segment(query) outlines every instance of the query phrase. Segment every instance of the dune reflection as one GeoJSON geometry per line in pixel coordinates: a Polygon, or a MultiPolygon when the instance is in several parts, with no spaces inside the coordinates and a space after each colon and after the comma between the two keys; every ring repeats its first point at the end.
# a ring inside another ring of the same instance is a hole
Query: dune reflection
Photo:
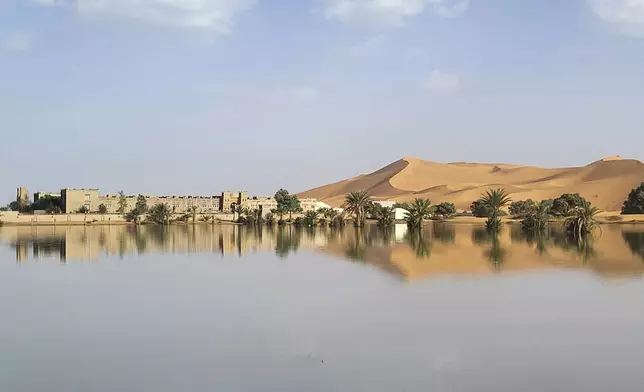
{"type": "Polygon", "coordinates": [[[214,253],[223,256],[241,256],[255,252],[272,252],[280,258],[291,257],[300,250],[313,250],[350,261],[372,265],[400,278],[408,281],[439,275],[479,274],[564,268],[586,269],[604,277],[617,277],[640,276],[644,271],[644,227],[633,225],[605,225],[598,239],[581,243],[569,241],[555,224],[547,235],[527,236],[515,225],[508,225],[498,235],[490,236],[483,227],[463,224],[433,223],[418,231],[410,231],[403,224],[384,231],[372,224],[360,229],[349,228],[339,229],[322,228],[306,229],[294,227],[250,227],[230,225],[160,226],[41,227],[6,227],[0,229],[0,241],[14,249],[16,261],[25,262],[32,260],[51,259],[65,262],[156,253],[178,254],[196,252],[214,253]]]}

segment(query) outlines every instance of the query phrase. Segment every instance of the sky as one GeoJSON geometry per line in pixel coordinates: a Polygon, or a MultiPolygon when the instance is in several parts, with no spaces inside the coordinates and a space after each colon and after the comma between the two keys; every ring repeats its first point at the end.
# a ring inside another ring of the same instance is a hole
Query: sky
{"type": "Polygon", "coordinates": [[[439,162],[463,161],[516,163],[549,167],[580,166],[609,155],[644,159],[644,0],[1,0],[0,5],[0,196],[0,200],[12,201],[17,186],[26,186],[31,191],[52,191],[67,187],[100,188],[103,194],[124,190],[128,193],[211,195],[226,190],[246,190],[255,195],[271,194],[281,187],[296,192],[372,171],[408,155],[439,162]]]}

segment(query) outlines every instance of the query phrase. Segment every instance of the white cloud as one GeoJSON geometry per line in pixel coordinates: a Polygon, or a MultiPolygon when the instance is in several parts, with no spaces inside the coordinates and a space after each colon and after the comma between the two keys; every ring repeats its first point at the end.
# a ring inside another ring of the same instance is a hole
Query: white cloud
{"type": "Polygon", "coordinates": [[[425,89],[433,91],[450,93],[455,91],[459,89],[460,85],[460,77],[456,74],[443,72],[435,68],[430,74],[428,78],[424,81],[423,86],[425,89]]]}
{"type": "Polygon", "coordinates": [[[4,41],[4,45],[6,49],[14,51],[28,51],[31,47],[33,40],[33,35],[29,33],[21,32],[16,32],[9,35],[4,41]]]}
{"type": "Polygon", "coordinates": [[[469,4],[469,0],[324,0],[326,3],[324,14],[329,19],[335,19],[347,23],[354,23],[389,27],[402,26],[406,18],[416,16],[422,13],[427,9],[439,16],[446,17],[454,17],[466,11],[469,4]]]}
{"type": "Polygon", "coordinates": [[[615,28],[622,33],[631,35],[644,37],[644,0],[587,0],[593,12],[601,19],[615,28]]]}
{"type": "Polygon", "coordinates": [[[136,20],[156,24],[206,30],[221,34],[227,34],[232,31],[238,14],[251,8],[255,5],[257,0],[32,0],[42,4],[68,6],[72,7],[80,14],[88,17],[136,20]]]}

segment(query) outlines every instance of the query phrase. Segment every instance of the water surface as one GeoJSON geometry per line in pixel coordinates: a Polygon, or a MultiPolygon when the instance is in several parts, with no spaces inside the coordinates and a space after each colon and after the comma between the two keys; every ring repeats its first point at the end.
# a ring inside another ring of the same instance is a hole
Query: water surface
{"type": "Polygon", "coordinates": [[[508,225],[499,237],[489,237],[481,227],[461,224],[434,224],[415,234],[400,226],[384,232],[375,228],[335,230],[259,229],[231,226],[123,227],[3,227],[0,236],[0,391],[333,391],[643,391],[641,366],[644,362],[644,226],[604,225],[601,237],[587,244],[570,243],[556,227],[548,237],[530,238],[508,225]]]}

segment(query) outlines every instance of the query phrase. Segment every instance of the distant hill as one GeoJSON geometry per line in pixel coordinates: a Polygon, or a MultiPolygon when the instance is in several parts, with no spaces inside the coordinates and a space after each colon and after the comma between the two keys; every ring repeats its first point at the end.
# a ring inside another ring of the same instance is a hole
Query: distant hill
{"type": "Polygon", "coordinates": [[[367,190],[373,198],[400,201],[407,201],[417,197],[430,199],[434,204],[446,201],[455,203],[458,209],[468,209],[473,201],[489,188],[505,188],[511,195],[514,200],[530,199],[539,200],[557,197],[563,193],[579,193],[599,208],[606,211],[619,210],[630,191],[644,181],[644,163],[637,160],[610,157],[592,163],[587,166],[555,169],[496,163],[491,164],[462,162],[442,163],[426,161],[416,158],[403,158],[372,173],[351,178],[300,193],[299,197],[314,197],[333,206],[341,205],[346,194],[353,191],[367,190]]]}

